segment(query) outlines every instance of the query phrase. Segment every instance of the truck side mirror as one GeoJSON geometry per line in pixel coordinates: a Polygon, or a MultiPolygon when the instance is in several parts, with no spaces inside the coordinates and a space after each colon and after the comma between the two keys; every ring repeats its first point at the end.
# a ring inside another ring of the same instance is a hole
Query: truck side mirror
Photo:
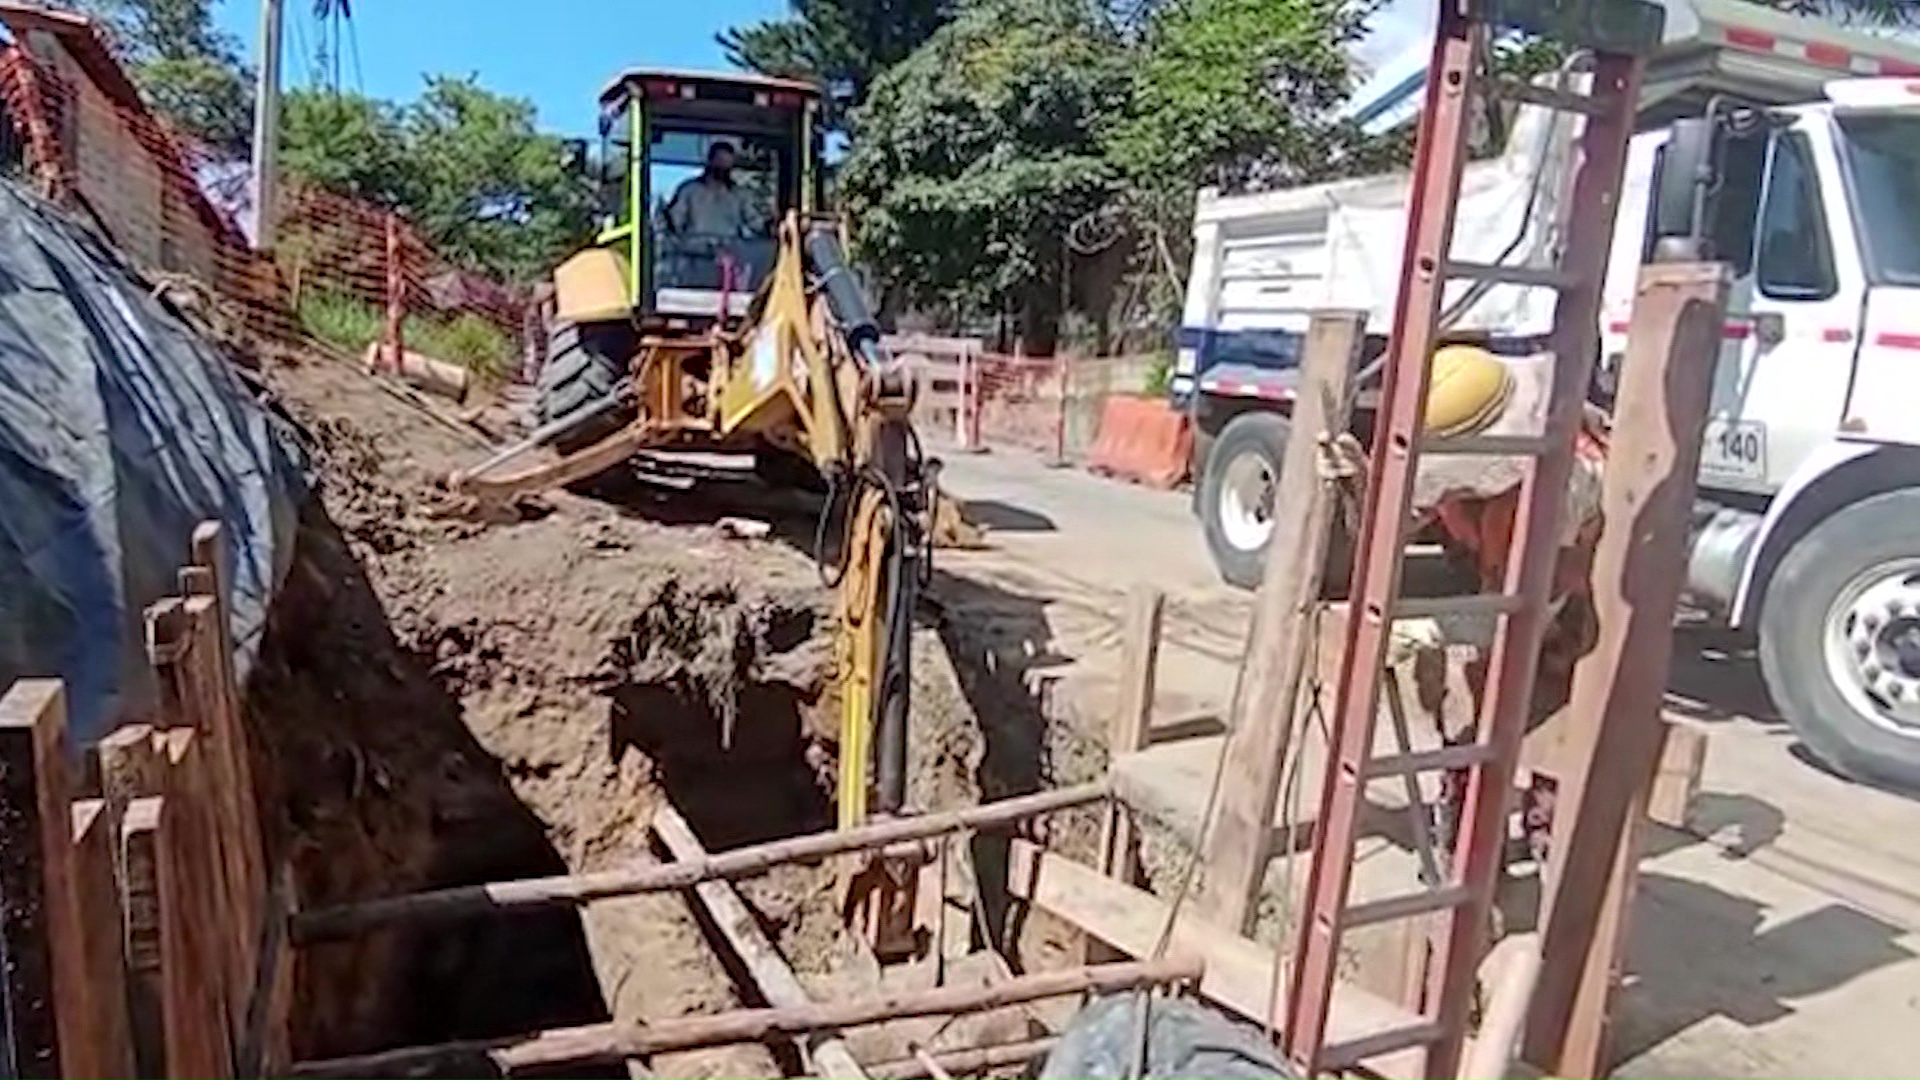
{"type": "Polygon", "coordinates": [[[1708,218],[1708,200],[1716,180],[1716,152],[1720,126],[1710,118],[1685,118],[1674,121],[1665,146],[1654,203],[1655,258],[1662,261],[1684,258],[1710,257],[1713,253],[1703,251],[1708,218]]]}

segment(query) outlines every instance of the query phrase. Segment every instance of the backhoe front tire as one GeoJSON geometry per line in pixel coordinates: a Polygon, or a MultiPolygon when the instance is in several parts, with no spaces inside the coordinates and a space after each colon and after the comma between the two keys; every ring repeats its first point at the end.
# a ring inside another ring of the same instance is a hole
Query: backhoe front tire
{"type": "MultiPolygon", "coordinates": [[[[537,381],[537,423],[541,427],[584,412],[595,403],[614,394],[627,374],[633,334],[625,324],[580,324],[557,322],[549,332],[547,358],[537,381]]],[[[593,444],[624,425],[630,418],[626,409],[581,418],[581,422],[551,439],[550,445],[564,455],[593,444]]]]}

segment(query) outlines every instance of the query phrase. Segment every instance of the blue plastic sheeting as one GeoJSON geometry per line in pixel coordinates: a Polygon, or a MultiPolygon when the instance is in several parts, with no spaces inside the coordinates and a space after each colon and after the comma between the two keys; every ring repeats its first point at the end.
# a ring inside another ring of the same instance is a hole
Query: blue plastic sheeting
{"type": "Polygon", "coordinates": [[[231,630],[243,672],[257,649],[271,596],[291,559],[297,507],[305,492],[304,461],[293,427],[256,402],[220,353],[190,332],[110,251],[48,204],[12,185],[0,184],[0,689],[20,677],[57,676],[67,683],[70,730],[77,746],[93,741],[121,720],[150,712],[156,691],[144,654],[142,612],[149,603],[176,592],[177,569],[188,559],[191,530],[202,520],[218,520],[224,527],[231,630]]]}
{"type": "Polygon", "coordinates": [[[1204,1003],[1137,991],[1104,996],[1087,1005],[1072,1019],[1037,1074],[1044,1080],[1116,1080],[1137,1076],[1144,1080],[1176,1080],[1204,1077],[1226,1080],[1288,1080],[1299,1076],[1260,1029],[1204,1003]]]}

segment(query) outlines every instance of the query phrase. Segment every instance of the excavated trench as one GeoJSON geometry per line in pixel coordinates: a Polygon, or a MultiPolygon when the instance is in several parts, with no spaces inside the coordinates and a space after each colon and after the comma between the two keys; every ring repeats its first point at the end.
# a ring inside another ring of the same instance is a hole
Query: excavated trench
{"type": "MultiPolygon", "coordinates": [[[[809,718],[818,711],[822,649],[814,610],[718,585],[691,590],[671,576],[605,643],[600,662],[577,683],[579,720],[544,732],[546,739],[581,748],[581,724],[600,727],[598,761],[565,763],[500,756],[471,724],[503,685],[520,688],[551,673],[517,667],[493,630],[467,622],[408,640],[394,626],[350,546],[316,505],[303,523],[299,552],[249,691],[252,715],[266,753],[268,785],[306,907],[382,894],[566,873],[648,855],[640,828],[661,798],[671,801],[712,851],[830,826],[832,755],[809,718]]],[[[500,1036],[603,1021],[623,1013],[609,991],[642,979],[666,979],[647,1002],[725,1007],[731,985],[674,896],[602,904],[589,919],[561,911],[408,929],[309,950],[299,967],[298,1056],[322,1057],[394,1046],[500,1036]]],[[[830,924],[794,910],[826,896],[816,867],[779,874],[786,901],[775,925],[830,924]]],[[[762,1064],[735,1052],[692,1068],[721,1074],[762,1064]]],[[[539,710],[507,742],[526,748],[544,742],[539,710]]],[[[798,1062],[769,1061],[784,1072],[798,1062]]]]}
{"type": "MultiPolygon", "coordinates": [[[[710,851],[831,827],[833,802],[832,600],[806,552],[811,523],[776,520],[774,540],[738,540],[680,501],[666,521],[642,508],[559,495],[522,507],[513,521],[474,521],[437,484],[474,450],[341,368],[318,364],[273,373],[283,401],[310,434],[318,481],[248,694],[263,790],[303,908],[497,880],[593,871],[659,857],[647,823],[669,801],[710,851]]],[[[581,911],[412,927],[302,950],[296,969],[296,1058],[307,1059],[604,1021],[655,1020],[756,1004],[684,896],[659,894],[599,902],[581,911]]],[[[1033,678],[1048,662],[1045,619],[1036,604],[941,575],[915,635],[909,802],[940,809],[1081,779],[1098,769],[1097,754],[1046,717],[1033,678]]],[[[874,992],[880,974],[842,926],[835,865],[787,866],[738,886],[816,996],[874,992]]],[[[799,1065],[785,1049],[754,1044],[666,1055],[648,1064],[659,1075],[788,1075],[799,1065]]],[[[855,1052],[877,1060],[906,1053],[900,1033],[873,1028],[855,1052]]],[[[993,891],[993,837],[975,837],[984,893],[993,891]]],[[[1068,819],[1053,826],[1070,845],[1092,824],[1068,819]]],[[[986,937],[1008,941],[1003,916],[992,910],[986,937]]]]}

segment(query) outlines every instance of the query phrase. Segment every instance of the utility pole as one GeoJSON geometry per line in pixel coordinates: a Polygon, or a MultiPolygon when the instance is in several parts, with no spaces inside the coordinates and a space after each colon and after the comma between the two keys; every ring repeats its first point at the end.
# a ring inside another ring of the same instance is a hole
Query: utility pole
{"type": "Polygon", "coordinates": [[[252,151],[252,173],[254,178],[256,223],[254,245],[256,252],[270,252],[274,245],[277,220],[277,176],[283,0],[262,0],[260,26],[260,56],[255,105],[255,121],[252,151]]]}

